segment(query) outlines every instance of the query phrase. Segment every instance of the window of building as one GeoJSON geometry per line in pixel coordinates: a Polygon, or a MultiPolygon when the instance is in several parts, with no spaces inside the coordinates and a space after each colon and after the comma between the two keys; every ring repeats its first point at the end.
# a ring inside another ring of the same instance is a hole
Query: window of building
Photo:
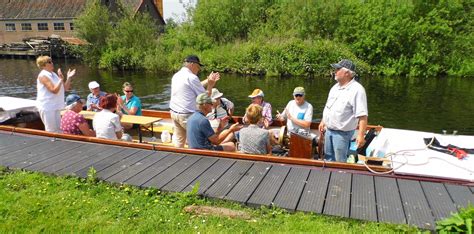
{"type": "Polygon", "coordinates": [[[38,23],[37,26],[38,26],[38,30],[41,31],[48,31],[48,23],[38,23]]]}
{"type": "Polygon", "coordinates": [[[70,23],[69,24],[71,32],[72,31],[74,30],[74,23],[72,22],[70,23]]]}
{"type": "Polygon", "coordinates": [[[5,23],[6,31],[16,31],[15,23],[5,23]]]}
{"type": "Polygon", "coordinates": [[[56,31],[64,31],[65,29],[64,23],[53,23],[54,29],[56,31]]]}
{"type": "Polygon", "coordinates": [[[32,26],[31,23],[21,23],[22,32],[23,31],[30,31],[32,30],[32,26]]]}

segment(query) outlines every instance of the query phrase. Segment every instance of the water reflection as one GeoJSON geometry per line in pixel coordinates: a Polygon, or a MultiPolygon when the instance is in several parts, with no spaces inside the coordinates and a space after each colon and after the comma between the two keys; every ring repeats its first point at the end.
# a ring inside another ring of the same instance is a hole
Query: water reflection
{"type": "MultiPolygon", "coordinates": [[[[379,124],[386,127],[408,129],[441,133],[441,129],[447,129],[449,134],[455,129],[460,134],[474,134],[474,78],[404,78],[400,77],[392,78],[362,77],[361,82],[366,89],[368,98],[370,124],[379,124]]],[[[288,78],[262,77],[251,77],[223,74],[221,79],[218,83],[217,87],[224,95],[236,104],[236,115],[242,115],[250,100],[247,96],[256,88],[262,89],[265,93],[265,99],[273,105],[273,115],[277,109],[281,111],[292,98],[292,90],[297,86],[304,86],[307,93],[306,99],[314,106],[314,119],[319,121],[330,88],[335,82],[328,77],[315,78],[295,77],[288,78]]],[[[132,82],[135,87],[135,94],[141,98],[145,109],[167,110],[169,105],[170,83],[173,73],[161,74],[142,72],[112,71],[99,71],[73,61],[55,61],[55,66],[65,69],[70,68],[76,68],[77,72],[73,85],[74,90],[84,98],[89,92],[86,85],[92,80],[98,81],[103,91],[121,93],[121,85],[126,81],[132,82]]],[[[39,71],[34,60],[22,60],[0,59],[0,95],[34,99],[36,95],[36,78],[39,71]]]]}

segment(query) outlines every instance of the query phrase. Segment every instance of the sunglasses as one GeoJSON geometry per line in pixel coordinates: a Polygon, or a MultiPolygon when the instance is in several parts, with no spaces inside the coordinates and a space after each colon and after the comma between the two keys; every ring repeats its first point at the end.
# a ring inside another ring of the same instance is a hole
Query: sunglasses
{"type": "Polygon", "coordinates": [[[303,97],[305,95],[299,94],[295,94],[294,97],[303,97]]]}
{"type": "Polygon", "coordinates": [[[134,91],[132,90],[124,90],[124,92],[130,93],[134,91]]]}

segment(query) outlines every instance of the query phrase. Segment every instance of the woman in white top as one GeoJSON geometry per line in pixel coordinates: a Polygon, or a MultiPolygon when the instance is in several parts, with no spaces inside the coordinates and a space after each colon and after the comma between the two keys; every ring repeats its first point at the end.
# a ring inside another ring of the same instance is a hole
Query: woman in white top
{"type": "Polygon", "coordinates": [[[71,79],[69,79],[75,75],[75,70],[68,70],[66,82],[60,68],[57,71],[57,75],[54,71],[54,66],[52,60],[49,56],[39,56],[36,61],[38,67],[42,69],[37,78],[37,107],[42,121],[45,126],[45,130],[49,132],[55,132],[60,133],[60,120],[61,122],[60,110],[64,109],[64,94],[65,90],[69,90],[71,85],[71,79]]]}
{"type": "Polygon", "coordinates": [[[117,115],[115,112],[117,108],[117,96],[114,94],[107,94],[106,96],[100,97],[99,107],[102,108],[102,111],[96,113],[93,119],[93,127],[96,133],[96,137],[101,138],[110,139],[114,140],[121,139],[123,135],[123,129],[120,122],[121,115],[122,115],[120,111],[117,111],[117,115]]]}

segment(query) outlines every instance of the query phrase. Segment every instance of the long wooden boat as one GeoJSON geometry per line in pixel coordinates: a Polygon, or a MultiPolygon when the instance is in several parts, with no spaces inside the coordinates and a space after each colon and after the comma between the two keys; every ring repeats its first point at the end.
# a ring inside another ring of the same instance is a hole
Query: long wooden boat
{"type": "MultiPolygon", "coordinates": [[[[269,155],[260,155],[246,154],[238,152],[227,152],[203,150],[175,147],[170,144],[164,144],[159,142],[146,142],[146,139],[143,143],[135,142],[130,142],[102,139],[94,137],[81,136],[46,132],[40,120],[38,121],[32,121],[19,124],[0,125],[0,130],[8,132],[37,135],[79,141],[128,147],[151,150],[184,153],[188,155],[201,155],[215,157],[267,162],[326,168],[332,170],[349,170],[353,172],[365,174],[377,173],[386,176],[398,178],[404,178],[428,181],[445,181],[464,184],[467,182],[454,178],[440,178],[427,176],[409,175],[402,175],[393,172],[393,164],[389,166],[361,164],[354,164],[338,162],[330,162],[318,159],[293,157],[285,157],[269,155]]],[[[172,132],[172,123],[169,111],[143,110],[142,112],[144,116],[162,118],[159,122],[154,125],[154,131],[156,136],[160,135],[159,133],[165,130],[172,132]]],[[[286,122],[277,120],[272,123],[272,128],[281,128],[281,126],[285,126],[286,122]]],[[[373,129],[379,132],[383,129],[381,126],[368,125],[368,129],[373,129]]],[[[314,122],[311,125],[312,132],[316,132],[320,123],[314,122]]],[[[235,116],[233,121],[241,122],[242,117],[235,116]]]]}
{"type": "MultiPolygon", "coordinates": [[[[210,156],[217,157],[240,159],[256,161],[261,161],[279,163],[300,165],[333,168],[354,170],[363,171],[367,171],[367,167],[359,164],[352,164],[337,162],[329,162],[322,160],[309,159],[305,158],[288,157],[284,157],[268,155],[260,155],[246,154],[238,152],[225,152],[174,147],[169,144],[165,144],[153,142],[130,142],[110,140],[92,137],[54,133],[44,131],[41,121],[34,121],[30,122],[11,125],[0,125],[0,130],[11,132],[30,134],[66,139],[104,144],[108,144],[120,146],[144,149],[164,151],[210,156]]],[[[164,130],[172,131],[172,123],[169,111],[146,110],[142,110],[143,116],[156,117],[163,119],[154,126],[155,137],[160,135],[158,134],[164,130]]],[[[389,167],[375,165],[370,168],[379,172],[384,172],[391,171],[389,167]]],[[[271,127],[278,128],[285,126],[286,122],[275,120],[271,127]]],[[[312,131],[316,132],[320,123],[312,122],[311,127],[312,131]]],[[[242,122],[242,117],[236,115],[233,120],[237,122],[242,122]]],[[[383,127],[377,126],[368,126],[379,130],[383,127]]]]}

